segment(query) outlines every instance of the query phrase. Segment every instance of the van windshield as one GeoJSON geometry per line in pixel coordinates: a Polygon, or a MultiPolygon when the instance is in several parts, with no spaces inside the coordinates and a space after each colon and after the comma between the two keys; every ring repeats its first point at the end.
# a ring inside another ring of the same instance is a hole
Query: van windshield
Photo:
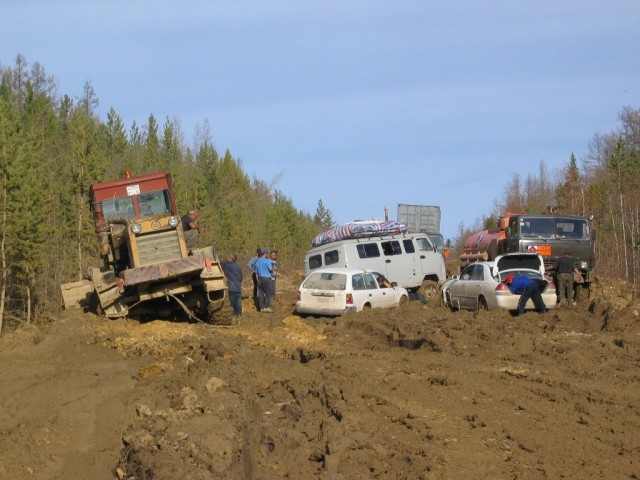
{"type": "Polygon", "coordinates": [[[434,250],[431,244],[427,238],[417,238],[415,239],[418,249],[418,250],[425,251],[432,251],[434,250]]]}

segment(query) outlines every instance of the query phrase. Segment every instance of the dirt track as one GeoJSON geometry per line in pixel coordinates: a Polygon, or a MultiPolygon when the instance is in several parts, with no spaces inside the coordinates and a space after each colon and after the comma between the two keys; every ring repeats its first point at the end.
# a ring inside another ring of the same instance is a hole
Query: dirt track
{"type": "Polygon", "coordinates": [[[589,301],[545,315],[531,313],[517,319],[504,312],[454,312],[413,302],[402,310],[375,310],[334,319],[293,316],[294,288],[279,291],[274,314],[258,314],[245,302],[246,312],[239,325],[231,328],[167,322],[104,321],[92,315],[68,312],[49,326],[24,328],[0,338],[0,479],[310,479],[448,479],[471,478],[530,479],[640,478],[640,327],[638,295],[622,284],[605,288],[611,282],[598,282],[589,301]]]}

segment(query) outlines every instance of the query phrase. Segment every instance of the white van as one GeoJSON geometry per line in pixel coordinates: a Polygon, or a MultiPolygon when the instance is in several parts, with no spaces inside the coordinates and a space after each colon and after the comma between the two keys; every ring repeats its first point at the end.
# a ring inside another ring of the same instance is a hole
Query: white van
{"type": "Polygon", "coordinates": [[[305,254],[305,277],[318,268],[331,267],[363,268],[380,272],[390,280],[412,292],[420,292],[430,299],[438,298],[440,284],[446,280],[446,271],[443,256],[438,252],[425,233],[401,233],[386,235],[344,239],[314,247],[305,254]]]}

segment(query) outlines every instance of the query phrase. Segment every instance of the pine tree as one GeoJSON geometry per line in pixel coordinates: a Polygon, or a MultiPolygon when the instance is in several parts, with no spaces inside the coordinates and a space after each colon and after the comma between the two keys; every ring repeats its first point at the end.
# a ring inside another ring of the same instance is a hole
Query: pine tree
{"type": "Polygon", "coordinates": [[[315,226],[317,227],[317,233],[331,229],[335,224],[331,213],[324,205],[321,198],[319,199],[313,221],[315,226]]]}
{"type": "Polygon", "coordinates": [[[562,175],[563,180],[556,190],[556,197],[558,201],[560,209],[565,213],[581,215],[585,215],[584,194],[581,176],[577,164],[576,156],[572,153],[568,163],[563,170],[562,175]]]}

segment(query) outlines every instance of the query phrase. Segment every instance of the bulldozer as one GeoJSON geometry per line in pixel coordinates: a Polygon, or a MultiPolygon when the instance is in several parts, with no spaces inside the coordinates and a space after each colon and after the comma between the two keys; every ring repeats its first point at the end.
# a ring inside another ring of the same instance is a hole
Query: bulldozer
{"type": "Polygon", "coordinates": [[[94,223],[101,265],[89,267],[85,279],[61,285],[64,309],[81,308],[93,311],[108,318],[134,317],[143,318],[176,318],[184,312],[189,318],[223,325],[230,324],[232,317],[228,299],[226,279],[213,246],[189,249],[186,244],[181,218],[178,213],[170,173],[164,172],[133,176],[127,171],[122,179],[91,184],[89,191],[90,208],[94,223]]]}

